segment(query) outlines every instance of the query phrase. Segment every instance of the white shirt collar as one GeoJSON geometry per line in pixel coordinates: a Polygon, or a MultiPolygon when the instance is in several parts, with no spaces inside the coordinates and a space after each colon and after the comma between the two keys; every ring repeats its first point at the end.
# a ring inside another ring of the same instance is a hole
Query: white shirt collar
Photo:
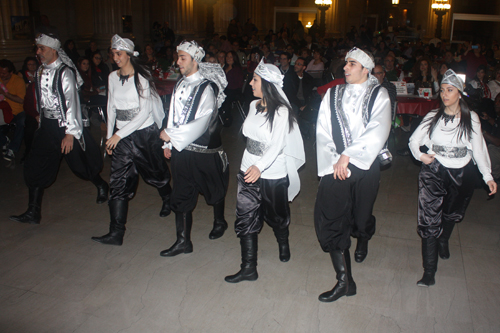
{"type": "Polygon", "coordinates": [[[197,72],[189,76],[185,77],[185,79],[184,79],[186,83],[192,83],[196,81],[198,81],[202,79],[201,75],[199,71],[197,71],[197,72]]]}
{"type": "Polygon", "coordinates": [[[370,82],[370,80],[368,79],[362,83],[358,84],[347,84],[347,90],[352,91],[360,91],[365,90],[368,86],[370,82]]]}
{"type": "Polygon", "coordinates": [[[55,61],[50,64],[46,65],[44,65],[44,68],[47,69],[53,69],[59,66],[62,62],[62,61],[59,56],[55,61]]]}

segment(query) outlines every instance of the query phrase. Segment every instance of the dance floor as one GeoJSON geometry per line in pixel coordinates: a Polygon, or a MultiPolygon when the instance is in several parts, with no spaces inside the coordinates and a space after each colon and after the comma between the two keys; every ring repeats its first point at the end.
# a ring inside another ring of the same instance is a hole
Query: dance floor
{"type": "MultiPolygon", "coordinates": [[[[266,225],[259,236],[258,266],[259,278],[256,282],[225,283],[224,276],[238,272],[240,263],[240,246],[234,232],[236,177],[244,147],[237,121],[222,133],[231,168],[231,180],[226,201],[226,218],[230,226],[225,235],[217,240],[209,240],[208,235],[212,226],[212,210],[200,195],[192,229],[193,253],[169,258],[160,257],[159,253],[172,245],[176,238],[173,214],[164,219],[158,216],[162,202],[156,190],[141,181],[136,196],[130,203],[124,246],[107,246],[91,241],[91,236],[100,236],[108,231],[109,215],[107,204],[95,205],[96,190],[93,185],[74,176],[63,160],[57,181],[44,193],[41,225],[26,225],[8,220],[9,215],[22,213],[26,209],[28,192],[25,186],[19,156],[14,163],[0,161],[0,332],[345,332],[500,332],[500,196],[488,201],[485,190],[476,190],[464,221],[455,229],[450,242],[451,259],[439,261],[435,287],[423,288],[415,286],[423,271],[420,250],[420,239],[416,232],[418,166],[408,157],[395,156],[393,165],[383,172],[375,212],[378,229],[369,244],[369,255],[362,264],[352,262],[353,277],[357,284],[357,296],[344,297],[333,303],[322,303],[317,300],[319,294],[332,288],[337,280],[329,256],[321,251],[314,229],[313,212],[318,183],[314,141],[305,141],[307,163],[301,171],[302,191],[291,205],[292,219],[290,230],[291,261],[284,263],[279,261],[277,243],[271,229],[266,225]]],[[[394,146],[399,149],[405,145],[405,136],[397,131],[394,146]]],[[[106,158],[103,178],[109,180],[110,159],[106,158]]],[[[96,126],[94,136],[99,134],[96,126]]]]}

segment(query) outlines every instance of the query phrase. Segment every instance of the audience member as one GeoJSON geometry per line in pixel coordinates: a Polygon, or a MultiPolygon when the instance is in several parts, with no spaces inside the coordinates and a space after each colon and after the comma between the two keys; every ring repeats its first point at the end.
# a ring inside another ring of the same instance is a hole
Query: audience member
{"type": "Polygon", "coordinates": [[[495,100],[497,96],[500,92],[500,67],[497,67],[495,70],[495,78],[488,82],[488,86],[491,94],[491,99],[494,100],[495,100]]]}
{"type": "Polygon", "coordinates": [[[77,50],[75,43],[72,39],[70,39],[65,42],[63,49],[71,60],[75,63],[77,62],[80,56],[78,51],[77,50]]]}
{"type": "Polygon", "coordinates": [[[264,45],[263,43],[262,50],[265,64],[266,63],[274,64],[275,62],[275,57],[273,53],[274,52],[271,52],[269,44],[265,43],[264,45]]]}
{"type": "Polygon", "coordinates": [[[223,124],[227,127],[231,125],[232,121],[232,116],[231,112],[232,107],[232,103],[238,100],[241,96],[244,76],[243,71],[236,52],[233,50],[228,52],[226,56],[226,65],[224,66],[224,70],[228,84],[224,91],[226,97],[224,102],[221,107],[222,111],[223,124]]]}
{"type": "Polygon", "coordinates": [[[385,74],[388,81],[399,81],[400,79],[401,71],[395,67],[395,60],[394,56],[390,55],[387,55],[384,59],[384,64],[385,74]]]}
{"type": "Polygon", "coordinates": [[[15,65],[9,60],[3,58],[0,62],[0,84],[1,82],[6,89],[0,88],[0,96],[2,96],[9,105],[12,110],[12,113],[14,117],[11,123],[15,123],[15,131],[12,140],[7,144],[9,140],[7,136],[4,132],[5,128],[0,132],[0,146],[4,147],[6,145],[4,154],[3,156],[6,161],[11,161],[15,158],[15,154],[19,151],[24,136],[25,116],[23,108],[23,104],[26,92],[26,86],[23,79],[16,74],[15,65]]]}
{"type": "Polygon", "coordinates": [[[217,61],[223,69],[225,67],[226,63],[226,52],[220,51],[217,54],[217,61]]]}
{"type": "Polygon", "coordinates": [[[395,109],[394,107],[397,100],[397,93],[395,85],[388,81],[386,77],[385,72],[382,66],[383,65],[376,65],[373,70],[373,74],[377,79],[380,85],[385,88],[387,89],[391,101],[392,119],[394,119],[395,114],[394,116],[395,109]]]}
{"type": "Polygon", "coordinates": [[[85,50],[85,57],[89,58],[87,59],[92,59],[94,53],[96,52],[100,52],[100,51],[97,47],[97,43],[94,41],[90,41],[89,46],[90,47],[85,50]]]}
{"type": "Polygon", "coordinates": [[[469,44],[468,48],[465,52],[463,58],[467,62],[466,73],[467,79],[469,80],[473,79],[476,73],[477,68],[481,65],[487,66],[487,62],[486,57],[482,55],[478,45],[469,44]]]}
{"type": "Polygon", "coordinates": [[[106,96],[107,92],[108,80],[109,72],[108,68],[102,61],[102,57],[99,51],[95,51],[92,55],[90,59],[91,59],[90,64],[92,75],[91,73],[92,83],[93,87],[97,90],[100,95],[106,96]]]}
{"type": "Polygon", "coordinates": [[[322,59],[322,53],[321,49],[315,49],[313,52],[313,59],[309,62],[305,71],[307,72],[322,71],[325,69],[325,65],[322,59]]]}
{"type": "Polygon", "coordinates": [[[30,56],[25,58],[21,73],[23,78],[26,85],[26,87],[35,80],[36,71],[38,68],[38,61],[36,57],[34,57],[30,56]]]}

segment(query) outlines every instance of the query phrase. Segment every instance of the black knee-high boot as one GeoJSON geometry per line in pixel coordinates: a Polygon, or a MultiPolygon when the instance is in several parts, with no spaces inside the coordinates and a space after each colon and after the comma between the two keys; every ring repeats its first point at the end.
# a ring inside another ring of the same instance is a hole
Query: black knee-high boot
{"type": "Polygon", "coordinates": [[[161,251],[160,255],[166,257],[170,257],[175,256],[182,253],[190,253],[193,251],[193,247],[192,243],[190,239],[190,235],[192,226],[192,212],[180,213],[175,212],[176,222],[177,241],[167,250],[161,251]]]}
{"type": "Polygon", "coordinates": [[[41,218],[41,205],[44,189],[36,187],[37,188],[29,188],[29,203],[28,208],[26,212],[20,215],[14,216],[16,215],[10,216],[11,220],[23,223],[36,224],[40,224],[41,218]]]}
{"type": "Polygon", "coordinates": [[[279,247],[279,257],[280,261],[284,262],[288,262],[290,259],[289,236],[289,230],[288,225],[286,228],[282,229],[274,229],[274,233],[276,237],[279,247]]]}
{"type": "Polygon", "coordinates": [[[97,195],[96,202],[97,204],[101,204],[107,201],[108,199],[109,185],[104,181],[100,175],[97,175],[93,180],[92,178],[92,183],[96,186],[97,190],[97,195]]]}
{"type": "Polygon", "coordinates": [[[170,199],[171,189],[170,184],[168,184],[161,188],[158,188],[158,191],[162,199],[162,207],[160,213],[159,212],[160,217],[167,217],[171,212],[170,199]]]}
{"type": "Polygon", "coordinates": [[[450,255],[449,248],[449,240],[455,225],[455,223],[456,222],[443,220],[442,223],[443,230],[439,238],[438,239],[438,253],[440,258],[445,259],[449,259],[450,255]]]}
{"type": "Polygon", "coordinates": [[[356,294],[356,285],[352,277],[351,269],[351,265],[350,254],[348,249],[344,250],[335,250],[330,252],[331,259],[335,270],[336,274],[337,283],[334,288],[330,291],[323,293],[319,296],[319,300],[323,302],[332,302],[343,296],[352,296],[356,294]]]}
{"type": "Polygon", "coordinates": [[[258,235],[259,234],[251,234],[240,237],[241,253],[242,262],[240,271],[234,275],[226,276],[224,281],[231,283],[237,283],[243,281],[254,281],[258,279],[257,266],[258,235]]]}
{"type": "Polygon", "coordinates": [[[428,238],[422,238],[422,253],[424,273],[422,279],[417,282],[417,286],[428,287],[435,284],[435,274],[437,270],[438,254],[438,250],[437,239],[434,237],[430,237],[428,238]]]}
{"type": "Polygon", "coordinates": [[[225,201],[223,200],[219,202],[213,206],[214,214],[214,221],[213,228],[210,233],[209,235],[209,239],[217,239],[223,236],[224,233],[228,226],[227,222],[225,221],[224,212],[225,201]]]}
{"type": "Polygon", "coordinates": [[[123,239],[126,228],[125,225],[127,220],[128,206],[128,200],[110,200],[108,204],[110,213],[110,222],[109,233],[100,237],[92,237],[91,239],[97,242],[108,245],[123,245],[123,239]]]}

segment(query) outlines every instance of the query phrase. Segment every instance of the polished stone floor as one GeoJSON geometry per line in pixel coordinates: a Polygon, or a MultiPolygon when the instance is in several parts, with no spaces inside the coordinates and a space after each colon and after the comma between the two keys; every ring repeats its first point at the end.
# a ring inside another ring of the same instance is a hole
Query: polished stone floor
{"type": "MultiPolygon", "coordinates": [[[[226,218],[231,226],[221,239],[209,240],[213,212],[201,196],[195,212],[192,236],[195,252],[171,258],[160,257],[159,252],[175,242],[174,216],[159,218],[161,202],[156,190],[141,181],[136,197],[131,201],[124,245],[120,247],[100,245],[89,238],[107,232],[109,218],[107,205],[95,205],[95,189],[93,185],[74,176],[63,160],[57,181],[44,193],[42,225],[25,225],[8,220],[9,215],[23,213],[27,204],[27,190],[23,182],[22,169],[19,158],[13,163],[0,162],[0,332],[500,332],[500,206],[498,197],[488,201],[485,190],[477,190],[464,220],[454,231],[451,241],[451,259],[440,261],[435,286],[428,288],[417,287],[416,282],[422,275],[419,237],[416,233],[416,211],[418,166],[408,157],[395,156],[392,167],[382,173],[381,187],[375,207],[377,230],[369,246],[369,255],[363,264],[353,263],[353,274],[359,294],[330,303],[320,303],[317,296],[335,285],[335,274],[328,255],[322,252],[316,239],[313,223],[313,208],[318,184],[313,142],[306,140],[307,162],[301,172],[302,192],[292,204],[292,219],[290,240],[292,257],[288,263],[279,262],[277,244],[271,229],[265,226],[259,237],[258,281],[228,284],[222,278],[239,270],[240,258],[239,243],[233,230],[236,178],[243,147],[237,124],[224,131],[224,141],[231,163],[231,182],[226,201],[226,218]]],[[[109,180],[109,158],[102,174],[109,180]]],[[[404,140],[400,135],[396,147],[404,146],[404,140]]]]}

